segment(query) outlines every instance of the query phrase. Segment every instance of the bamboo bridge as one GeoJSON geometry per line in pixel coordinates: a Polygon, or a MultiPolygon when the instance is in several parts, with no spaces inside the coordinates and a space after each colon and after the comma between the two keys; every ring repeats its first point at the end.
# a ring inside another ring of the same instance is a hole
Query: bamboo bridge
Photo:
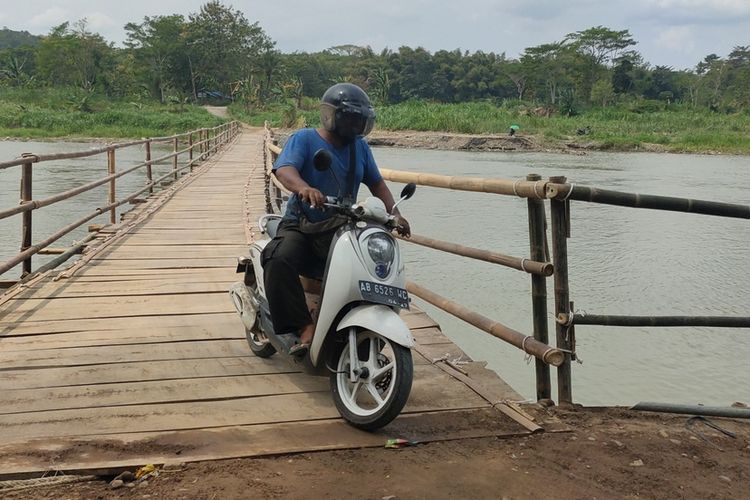
{"type": "MultiPolygon", "coordinates": [[[[174,171],[166,176],[173,181],[165,190],[156,191],[89,238],[81,259],[64,271],[44,268],[13,285],[0,300],[0,478],[32,476],[52,471],[103,471],[143,465],[318,450],[383,446],[388,437],[424,441],[469,437],[526,434],[541,428],[511,402],[521,398],[481,363],[451,365],[451,361],[465,356],[424,312],[415,309],[403,315],[418,343],[414,353],[415,379],[411,397],[401,417],[376,434],[351,429],[339,418],[330,396],[327,380],[302,374],[298,368],[282,359],[254,357],[247,346],[243,327],[226,292],[235,278],[236,257],[245,253],[256,232],[255,221],[266,210],[264,132],[234,125],[189,137],[188,163],[179,167],[177,138],[165,139],[174,145],[174,171]],[[193,172],[181,177],[179,169],[193,172]]],[[[106,214],[117,201],[114,192],[110,204],[97,212],[106,214]]],[[[111,166],[115,149],[103,148],[111,166]]],[[[150,172],[146,188],[156,184],[150,172]]],[[[29,158],[21,166],[30,174],[29,158]]]]}
{"type": "MultiPolygon", "coordinates": [[[[375,434],[355,430],[338,417],[325,380],[305,375],[294,365],[281,359],[253,357],[247,345],[244,330],[226,291],[236,279],[235,260],[258,234],[256,222],[261,214],[278,209],[287,194],[268,171],[279,149],[268,129],[252,129],[234,122],[173,136],[110,145],[84,152],[42,156],[30,155],[0,163],[0,169],[21,168],[21,204],[10,208],[0,207],[0,218],[22,216],[21,252],[0,266],[0,350],[0,478],[29,477],[56,471],[108,472],[136,466],[309,451],[383,446],[389,437],[422,442],[470,437],[527,435],[534,432],[566,429],[539,407],[516,404],[522,398],[482,363],[471,361],[426,313],[416,308],[402,314],[416,339],[414,387],[403,415],[375,434]],[[107,176],[45,199],[33,199],[33,171],[49,160],[106,155],[107,176]],[[109,202],[38,243],[31,240],[33,211],[106,184],[109,202]],[[110,224],[90,226],[90,235],[68,248],[52,248],[54,242],[105,213],[110,224]],[[141,172],[146,174],[145,186],[118,198],[116,179],[141,172]],[[138,147],[146,157],[143,162],[117,170],[117,150],[138,147]],[[53,260],[33,270],[32,257],[41,254],[57,255],[53,260]],[[152,159],[152,145],[171,145],[171,154],[152,159]],[[156,179],[152,166],[166,163],[172,168],[156,179]],[[7,272],[21,266],[20,279],[9,279],[7,272]],[[66,269],[59,266],[79,253],[81,257],[66,269]]],[[[750,219],[750,206],[608,191],[569,184],[564,177],[543,180],[534,174],[523,180],[459,178],[382,169],[386,180],[519,197],[528,202],[530,255],[520,258],[414,235],[410,242],[528,273],[532,284],[533,332],[526,336],[415,284],[407,285],[411,293],[536,358],[537,401],[552,399],[550,365],[557,369],[559,403],[572,403],[571,363],[575,358],[575,325],[749,327],[750,318],[663,316],[576,315],[568,287],[567,242],[570,232],[569,206],[572,200],[750,219]],[[547,327],[547,279],[554,279],[556,345],[551,347],[547,327]],[[546,201],[550,208],[552,244],[547,243],[546,201]]]]}

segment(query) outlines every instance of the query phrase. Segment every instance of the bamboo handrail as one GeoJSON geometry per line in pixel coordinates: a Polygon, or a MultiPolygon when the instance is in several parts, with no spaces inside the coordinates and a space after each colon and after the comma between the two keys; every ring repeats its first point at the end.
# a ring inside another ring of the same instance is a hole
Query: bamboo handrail
{"type": "Polygon", "coordinates": [[[556,183],[550,182],[547,186],[547,196],[552,199],[565,200],[573,200],[628,207],[683,212],[726,217],[750,219],[750,205],[744,205],[685,198],[624,192],[577,185],[566,183],[556,183]]]}
{"type": "Polygon", "coordinates": [[[480,249],[464,246],[458,244],[431,238],[419,235],[412,234],[408,239],[397,235],[398,239],[442,251],[474,259],[501,265],[511,268],[523,271],[530,274],[536,274],[544,276],[551,276],[553,273],[553,265],[548,262],[539,262],[528,259],[509,256],[502,254],[480,249]]]}
{"type": "MultiPolygon", "coordinates": [[[[11,259],[0,266],[0,275],[22,262],[24,266],[24,274],[30,273],[30,257],[36,254],[65,235],[106,211],[114,212],[116,208],[135,199],[146,190],[153,191],[153,187],[171,175],[177,177],[179,172],[189,168],[229,142],[225,135],[239,132],[238,122],[230,122],[210,129],[199,129],[203,131],[220,131],[214,134],[212,145],[205,148],[204,154],[199,158],[193,159],[181,167],[177,167],[176,160],[179,156],[210,140],[208,133],[206,141],[192,144],[187,148],[177,151],[177,150],[157,159],[151,159],[100,179],[56,195],[40,200],[24,199],[20,205],[0,212],[0,219],[21,213],[27,218],[33,210],[67,199],[110,182],[110,203],[103,207],[98,208],[92,213],[64,227],[46,239],[34,245],[24,240],[22,251],[11,259]],[[118,201],[114,197],[113,183],[116,179],[145,166],[149,166],[174,157],[175,162],[171,171],[155,180],[151,180],[142,188],[118,201]]],[[[114,151],[119,148],[145,143],[150,146],[151,142],[171,139],[176,146],[177,139],[196,132],[193,131],[165,138],[147,139],[112,145],[90,151],[55,155],[25,155],[20,159],[0,164],[5,168],[19,162],[23,165],[25,178],[30,183],[31,163],[59,159],[85,157],[107,152],[110,172],[114,169],[114,151]]],[[[30,235],[30,225],[23,230],[24,238],[30,235]]]]}
{"type": "MultiPolygon", "coordinates": [[[[120,143],[115,143],[105,146],[85,151],[52,154],[48,155],[33,155],[23,158],[0,162],[0,170],[11,167],[21,165],[27,163],[38,163],[55,160],[73,159],[86,157],[104,153],[112,149],[120,149],[144,144],[149,142],[154,143],[164,142],[187,136],[192,133],[203,131],[214,131],[222,127],[227,124],[225,124],[214,127],[197,129],[192,131],[165,137],[147,138],[120,143]]],[[[236,122],[228,122],[229,125],[236,122]]]]}
{"type": "MultiPolygon", "coordinates": [[[[84,192],[88,191],[127,174],[146,166],[161,162],[173,157],[175,153],[170,154],[145,162],[133,166],[119,172],[66,191],[41,200],[32,200],[21,204],[13,208],[0,211],[0,220],[21,213],[45,207],[60,201],[66,200],[84,192]]],[[[188,148],[177,152],[178,155],[188,151],[188,148]]]]}
{"type": "Polygon", "coordinates": [[[750,317],[701,316],[648,316],[584,314],[570,313],[572,314],[561,314],[555,319],[558,323],[566,325],[588,325],[634,327],[708,327],[731,328],[750,328],[750,317]]]}
{"type": "Polygon", "coordinates": [[[420,185],[464,191],[489,193],[539,199],[546,199],[546,180],[541,180],[534,182],[523,180],[515,180],[442,175],[426,173],[418,173],[388,169],[380,169],[380,173],[384,179],[395,182],[406,183],[413,182],[420,185]]]}
{"type": "Polygon", "coordinates": [[[441,296],[413,282],[407,282],[407,290],[411,293],[487,333],[519,348],[548,364],[559,366],[563,363],[564,355],[562,351],[542,343],[530,336],[525,335],[488,318],[457,303],[441,296]]]}

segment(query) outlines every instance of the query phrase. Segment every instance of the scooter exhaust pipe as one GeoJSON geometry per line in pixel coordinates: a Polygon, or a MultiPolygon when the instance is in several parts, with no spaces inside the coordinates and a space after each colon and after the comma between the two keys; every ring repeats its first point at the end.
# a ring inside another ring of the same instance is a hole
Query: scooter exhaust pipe
{"type": "Polygon", "coordinates": [[[258,301],[252,295],[243,282],[237,282],[230,288],[229,293],[235,308],[239,314],[244,325],[248,331],[252,331],[255,327],[257,322],[259,307],[258,301]]]}

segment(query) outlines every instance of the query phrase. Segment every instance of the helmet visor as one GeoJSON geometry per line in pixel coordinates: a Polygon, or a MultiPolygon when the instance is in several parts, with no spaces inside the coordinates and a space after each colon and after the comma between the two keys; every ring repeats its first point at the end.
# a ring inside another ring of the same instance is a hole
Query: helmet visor
{"type": "Polygon", "coordinates": [[[336,113],[336,131],[344,137],[366,136],[371,132],[374,126],[375,118],[374,110],[370,107],[364,108],[359,108],[345,107],[336,113]]]}

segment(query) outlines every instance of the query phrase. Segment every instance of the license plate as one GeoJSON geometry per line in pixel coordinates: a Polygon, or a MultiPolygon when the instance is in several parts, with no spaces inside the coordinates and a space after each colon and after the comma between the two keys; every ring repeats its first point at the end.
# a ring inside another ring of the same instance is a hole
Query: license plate
{"type": "Polygon", "coordinates": [[[365,281],[359,280],[359,287],[363,299],[373,302],[391,306],[395,306],[404,309],[409,309],[409,298],[407,290],[401,288],[369,281],[365,281]]]}

